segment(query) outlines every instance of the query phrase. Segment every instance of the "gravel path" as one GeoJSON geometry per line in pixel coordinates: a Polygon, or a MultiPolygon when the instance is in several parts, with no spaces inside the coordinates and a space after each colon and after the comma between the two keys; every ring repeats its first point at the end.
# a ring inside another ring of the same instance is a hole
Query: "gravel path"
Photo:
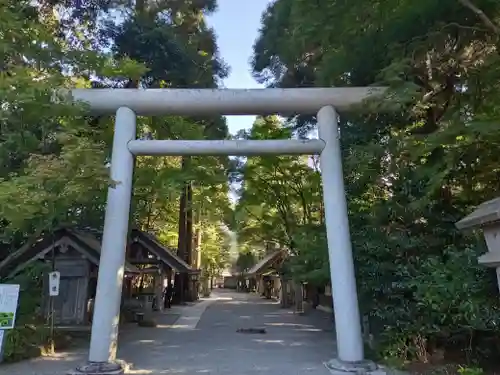
{"type": "MultiPolygon", "coordinates": [[[[327,314],[313,312],[305,316],[294,315],[290,310],[280,309],[278,305],[252,295],[223,291],[216,292],[212,298],[190,306],[176,307],[160,318],[156,328],[135,328],[126,330],[120,334],[119,357],[133,365],[128,373],[157,375],[162,374],[204,374],[239,375],[256,374],[260,375],[329,374],[322,362],[334,357],[334,346],[331,320],[327,314]],[[238,329],[261,328],[267,329],[265,334],[236,332],[238,329]]],[[[84,362],[86,358],[86,350],[77,350],[21,363],[0,366],[0,375],[63,375],[69,370],[84,362]]]]}

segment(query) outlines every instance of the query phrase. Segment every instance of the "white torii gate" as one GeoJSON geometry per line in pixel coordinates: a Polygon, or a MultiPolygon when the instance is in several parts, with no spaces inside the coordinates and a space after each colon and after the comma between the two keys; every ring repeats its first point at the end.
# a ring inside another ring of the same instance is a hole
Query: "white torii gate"
{"type": "Polygon", "coordinates": [[[347,88],[255,89],[243,90],[221,89],[78,89],[72,90],[72,99],[88,103],[91,113],[105,115],[116,114],[110,173],[116,185],[109,188],[105,219],[88,363],[76,370],[75,374],[123,374],[123,369],[115,361],[122,286],[128,229],[134,159],[138,155],[206,155],[319,154],[322,180],[337,347],[337,358],[326,364],[330,369],[349,372],[370,371],[377,369],[374,364],[365,360],[351,244],[343,177],[337,113],[335,109],[348,110],[369,97],[383,92],[383,88],[352,87],[347,88]],[[295,113],[316,114],[320,139],[308,140],[217,140],[136,140],[136,116],[167,115],[195,116],[200,115],[266,115],[274,113],[287,114],[295,113]]]}

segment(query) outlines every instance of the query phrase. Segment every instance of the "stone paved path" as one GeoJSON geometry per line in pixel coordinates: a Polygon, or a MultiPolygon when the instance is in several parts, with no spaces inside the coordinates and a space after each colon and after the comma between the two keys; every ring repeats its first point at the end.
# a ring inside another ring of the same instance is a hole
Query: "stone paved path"
{"type": "MultiPolygon", "coordinates": [[[[213,298],[188,307],[177,307],[160,319],[156,328],[139,328],[129,329],[121,334],[119,357],[133,365],[129,373],[157,375],[164,374],[264,375],[271,374],[275,375],[330,374],[322,363],[334,356],[334,345],[331,321],[326,314],[295,315],[289,310],[280,309],[278,305],[252,295],[218,291],[213,298]],[[237,328],[266,327],[267,334],[237,333],[237,328]]],[[[0,375],[63,375],[68,370],[83,362],[87,356],[84,350],[61,354],[52,358],[42,358],[32,361],[10,365],[0,366],[0,375]]]]}

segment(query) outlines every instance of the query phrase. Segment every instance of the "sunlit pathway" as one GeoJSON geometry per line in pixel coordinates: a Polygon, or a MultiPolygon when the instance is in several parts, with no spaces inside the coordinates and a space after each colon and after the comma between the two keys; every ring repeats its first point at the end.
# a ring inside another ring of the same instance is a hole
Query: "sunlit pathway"
{"type": "MultiPolygon", "coordinates": [[[[286,375],[297,374],[329,374],[322,363],[334,356],[333,334],[330,329],[331,325],[326,316],[319,315],[305,316],[296,316],[288,310],[280,309],[278,305],[250,295],[222,291],[213,294],[215,298],[188,307],[178,308],[160,320],[157,328],[135,328],[122,334],[119,357],[131,364],[130,374],[229,374],[233,375],[260,374],[286,375]],[[252,328],[265,326],[267,334],[238,333],[238,328],[252,328]]],[[[55,361],[47,359],[0,367],[0,375],[56,375],[63,374],[85,358],[84,353],[73,353],[66,358],[62,357],[55,361]]]]}
{"type": "Polygon", "coordinates": [[[227,299],[214,302],[207,309],[194,330],[178,328],[171,329],[162,334],[156,332],[157,340],[129,342],[124,350],[122,358],[132,360],[136,373],[169,374],[262,374],[328,374],[322,363],[333,356],[333,348],[332,333],[323,331],[319,325],[312,325],[309,317],[296,316],[288,310],[282,310],[275,304],[271,304],[257,297],[241,294],[223,292],[218,296],[227,299]],[[237,333],[237,328],[266,327],[267,334],[237,333]],[[141,352],[150,354],[141,356],[133,354],[141,352]],[[129,352],[133,347],[137,348],[129,352]]]}

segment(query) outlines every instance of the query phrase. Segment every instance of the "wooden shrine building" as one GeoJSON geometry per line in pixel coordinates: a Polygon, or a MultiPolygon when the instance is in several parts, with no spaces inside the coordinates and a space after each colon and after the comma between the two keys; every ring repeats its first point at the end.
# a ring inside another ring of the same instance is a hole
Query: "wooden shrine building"
{"type": "MultiPolygon", "coordinates": [[[[53,297],[53,307],[50,303],[48,285],[44,286],[42,312],[47,318],[53,311],[56,325],[69,326],[91,324],[93,302],[96,292],[98,271],[101,247],[101,234],[95,230],[67,228],[61,228],[40,238],[35,242],[30,242],[19,249],[0,262],[0,279],[13,277],[21,272],[31,265],[38,264],[44,265],[46,274],[52,271],[60,272],[59,296],[53,297]]],[[[143,285],[137,286],[137,280],[150,279],[148,287],[152,294],[161,297],[164,280],[171,272],[186,273],[192,275],[197,275],[197,271],[193,269],[177,256],[174,249],[170,249],[160,243],[156,237],[138,230],[133,229],[131,233],[127,250],[124,274],[122,305],[131,299],[140,300],[140,295],[143,290],[149,290],[143,285]]]]}
{"type": "Polygon", "coordinates": [[[284,249],[274,250],[269,252],[246,273],[246,276],[249,280],[251,284],[255,284],[256,290],[259,293],[269,298],[279,298],[282,286],[282,281],[278,270],[288,256],[288,252],[284,249]]]}

